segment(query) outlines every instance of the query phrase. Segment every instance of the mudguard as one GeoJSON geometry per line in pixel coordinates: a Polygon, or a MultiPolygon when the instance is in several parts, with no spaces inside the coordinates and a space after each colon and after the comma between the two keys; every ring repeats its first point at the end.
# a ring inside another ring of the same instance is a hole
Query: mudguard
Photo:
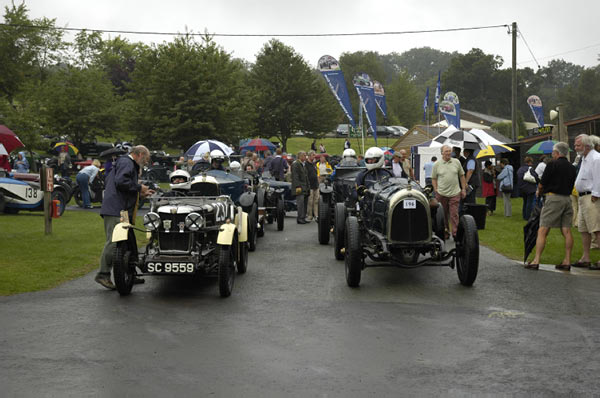
{"type": "Polygon", "coordinates": [[[237,215],[236,213],[235,219],[234,221],[238,228],[238,241],[241,242],[246,242],[248,239],[248,213],[239,211],[237,215]],[[240,220],[240,216],[241,214],[241,218],[240,220]]]}
{"type": "Polygon", "coordinates": [[[240,205],[245,209],[250,208],[255,201],[256,194],[253,192],[245,192],[240,196],[239,201],[240,205]]]}
{"type": "Polygon", "coordinates": [[[221,225],[217,239],[217,244],[222,245],[231,245],[233,241],[234,234],[236,233],[236,225],[231,223],[227,223],[221,225]]]}
{"type": "Polygon", "coordinates": [[[119,223],[114,227],[111,241],[114,242],[124,241],[128,239],[128,231],[131,226],[131,224],[123,222],[119,223]]]}

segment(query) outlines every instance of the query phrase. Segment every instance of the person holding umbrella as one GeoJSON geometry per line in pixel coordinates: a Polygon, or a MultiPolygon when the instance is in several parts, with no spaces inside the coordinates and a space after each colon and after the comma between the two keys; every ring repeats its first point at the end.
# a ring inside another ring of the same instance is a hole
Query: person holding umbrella
{"type": "Polygon", "coordinates": [[[535,257],[532,262],[524,264],[524,268],[535,270],[539,269],[540,260],[546,243],[546,238],[551,228],[560,228],[565,241],[565,254],[562,262],[554,267],[558,270],[569,271],[571,266],[571,255],[573,244],[573,238],[571,232],[573,211],[570,198],[576,178],[576,169],[566,158],[569,151],[568,143],[558,142],[554,147],[552,154],[553,160],[548,163],[536,192],[536,196],[546,195],[545,203],[541,211],[539,226],[537,233],[535,257]]]}

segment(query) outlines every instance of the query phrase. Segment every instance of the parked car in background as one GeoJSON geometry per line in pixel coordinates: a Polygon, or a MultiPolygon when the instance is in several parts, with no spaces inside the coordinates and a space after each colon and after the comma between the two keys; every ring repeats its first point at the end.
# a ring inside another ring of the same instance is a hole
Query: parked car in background
{"type": "Polygon", "coordinates": [[[100,153],[104,151],[114,147],[114,144],[106,142],[99,142],[95,141],[82,143],[77,147],[84,158],[89,157],[98,157],[100,153]]]}
{"type": "Polygon", "coordinates": [[[405,134],[408,130],[408,128],[401,126],[387,126],[389,127],[393,130],[392,133],[393,135],[397,136],[401,136],[405,134]]]}
{"type": "Polygon", "coordinates": [[[339,124],[336,129],[335,131],[337,136],[348,136],[350,128],[350,125],[348,124],[339,124]]]}
{"type": "Polygon", "coordinates": [[[387,136],[394,135],[395,130],[392,128],[388,126],[377,126],[377,136],[387,136]]]}

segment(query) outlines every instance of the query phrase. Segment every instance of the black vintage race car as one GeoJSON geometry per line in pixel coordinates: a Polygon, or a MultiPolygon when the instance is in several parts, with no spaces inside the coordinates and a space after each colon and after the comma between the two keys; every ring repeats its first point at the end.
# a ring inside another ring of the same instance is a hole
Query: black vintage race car
{"type": "Polygon", "coordinates": [[[150,233],[149,243],[139,253],[132,227],[129,223],[120,223],[115,228],[112,239],[116,246],[113,256],[114,278],[118,292],[122,295],[127,295],[131,292],[137,267],[142,275],[198,275],[217,276],[220,296],[227,297],[232,292],[236,267],[238,273],[245,273],[247,269],[248,255],[248,215],[240,207],[236,207],[228,195],[209,197],[152,197],[151,202],[151,209],[144,217],[145,231],[150,233]]]}
{"type": "Polygon", "coordinates": [[[344,255],[347,284],[351,287],[357,287],[361,279],[361,272],[367,267],[387,265],[410,268],[426,265],[432,265],[456,267],[460,283],[466,286],[472,285],[477,277],[479,261],[479,243],[477,227],[474,218],[470,215],[463,215],[460,219],[454,248],[450,248],[453,242],[445,241],[444,209],[432,197],[430,188],[422,189],[416,182],[401,178],[389,178],[376,183],[371,188],[359,187],[357,191],[359,197],[357,209],[349,211],[345,217],[344,234],[344,255]]]}
{"type": "Polygon", "coordinates": [[[318,205],[318,239],[320,244],[328,244],[330,239],[330,233],[333,232],[334,238],[334,254],[337,260],[341,260],[345,257],[341,250],[344,242],[344,230],[345,214],[348,208],[355,208],[357,196],[356,193],[356,177],[366,167],[343,167],[341,166],[336,168],[331,180],[325,180],[325,182],[320,184],[320,193],[318,205]]]}

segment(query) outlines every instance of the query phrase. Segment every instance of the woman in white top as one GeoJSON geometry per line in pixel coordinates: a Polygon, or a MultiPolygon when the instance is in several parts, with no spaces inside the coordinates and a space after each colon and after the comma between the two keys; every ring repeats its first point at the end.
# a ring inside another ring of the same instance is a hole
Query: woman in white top
{"type": "Polygon", "coordinates": [[[83,207],[89,209],[94,208],[91,204],[90,197],[89,186],[93,181],[97,175],[101,165],[100,160],[94,159],[91,165],[85,167],[77,174],[76,179],[78,185],[79,185],[83,203],[83,207]]]}

